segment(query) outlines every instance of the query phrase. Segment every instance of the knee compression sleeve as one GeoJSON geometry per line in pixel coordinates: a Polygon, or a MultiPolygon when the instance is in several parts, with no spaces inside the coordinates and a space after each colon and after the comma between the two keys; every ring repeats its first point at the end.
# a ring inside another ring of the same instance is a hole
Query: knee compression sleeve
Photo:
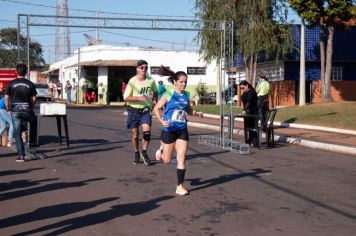
{"type": "Polygon", "coordinates": [[[143,139],[146,141],[150,141],[150,133],[152,132],[148,131],[144,131],[146,132],[143,132],[143,139]]]}

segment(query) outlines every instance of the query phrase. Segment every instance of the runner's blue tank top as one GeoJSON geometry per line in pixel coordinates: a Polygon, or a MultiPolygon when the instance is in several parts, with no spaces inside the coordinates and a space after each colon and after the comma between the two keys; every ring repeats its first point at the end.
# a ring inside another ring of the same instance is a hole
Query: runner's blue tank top
{"type": "Polygon", "coordinates": [[[187,127],[187,123],[186,112],[188,110],[189,104],[189,99],[190,95],[187,91],[183,91],[182,95],[178,93],[172,89],[169,90],[164,93],[168,96],[167,97],[168,101],[165,107],[163,118],[165,120],[171,121],[170,122],[170,126],[168,127],[163,127],[162,130],[167,131],[176,131],[185,129],[187,127]]]}

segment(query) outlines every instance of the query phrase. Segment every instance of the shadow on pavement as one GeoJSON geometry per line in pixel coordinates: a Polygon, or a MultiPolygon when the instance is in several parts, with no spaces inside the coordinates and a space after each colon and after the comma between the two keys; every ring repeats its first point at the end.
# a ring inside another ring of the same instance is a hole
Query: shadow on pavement
{"type": "Polygon", "coordinates": [[[31,169],[21,170],[12,170],[0,171],[0,176],[14,175],[19,174],[23,174],[32,172],[32,171],[44,169],[45,168],[29,168],[31,169]]]}
{"type": "Polygon", "coordinates": [[[193,186],[199,186],[189,190],[191,192],[199,190],[221,184],[245,177],[260,177],[257,175],[265,173],[269,173],[272,171],[270,170],[259,169],[255,169],[250,172],[246,172],[242,173],[227,175],[223,175],[219,177],[201,181],[201,178],[191,179],[187,179],[187,181],[191,181],[190,185],[193,186]]]}
{"type": "Polygon", "coordinates": [[[92,182],[107,179],[105,178],[93,178],[95,179],[91,179],[82,181],[67,183],[63,182],[59,183],[54,183],[34,188],[21,190],[14,192],[12,192],[0,194],[0,201],[3,201],[25,196],[32,195],[40,193],[52,191],[62,189],[78,187],[81,187],[88,184],[90,182],[92,182]]]}
{"type": "Polygon", "coordinates": [[[35,229],[25,232],[19,233],[13,235],[28,235],[43,232],[49,230],[55,230],[44,235],[57,235],[64,234],[70,231],[93,225],[102,223],[120,217],[127,215],[135,216],[143,214],[161,206],[157,203],[174,198],[173,196],[163,196],[150,200],[146,201],[113,206],[109,209],[105,211],[89,214],[74,218],[62,221],[35,229]]]}
{"type": "Polygon", "coordinates": [[[112,201],[119,199],[119,197],[113,197],[109,198],[106,198],[98,200],[91,201],[85,202],[77,202],[67,203],[50,206],[43,207],[39,208],[32,212],[14,216],[0,220],[0,228],[10,227],[35,221],[44,220],[51,218],[60,217],[96,207],[97,205],[112,201]]]}
{"type": "Polygon", "coordinates": [[[53,178],[51,179],[47,179],[35,181],[23,180],[17,180],[7,183],[0,183],[0,192],[8,191],[11,190],[19,188],[26,188],[35,186],[40,184],[40,183],[52,181],[56,180],[60,180],[57,178],[53,178]]]}
{"type": "Polygon", "coordinates": [[[84,154],[93,153],[95,150],[95,153],[106,152],[108,151],[118,149],[123,147],[120,146],[116,146],[118,147],[105,147],[98,149],[92,150],[94,149],[79,150],[69,151],[65,151],[68,149],[62,150],[59,154],[57,153],[45,155],[47,154],[44,154],[53,151],[55,150],[45,150],[37,151],[45,157],[43,158],[50,158],[63,156],[80,155],[84,154]]]}

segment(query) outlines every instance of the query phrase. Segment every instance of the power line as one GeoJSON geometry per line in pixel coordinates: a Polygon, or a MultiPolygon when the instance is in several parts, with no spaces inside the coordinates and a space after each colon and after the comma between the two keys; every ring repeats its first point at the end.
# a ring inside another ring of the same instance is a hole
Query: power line
{"type": "MultiPolygon", "coordinates": [[[[35,37],[47,36],[56,35],[56,33],[49,33],[47,34],[32,34],[31,37],[37,36],[35,37]]],[[[79,34],[81,33],[92,32],[96,30],[86,30],[84,31],[76,31],[72,32],[71,30],[71,34],[79,34]]]]}
{"type": "Polygon", "coordinates": [[[16,23],[18,21],[12,20],[8,20],[0,19],[0,22],[12,22],[16,23]]]}
{"type": "MultiPolygon", "coordinates": [[[[162,15],[144,14],[132,13],[112,12],[104,11],[98,10],[100,11],[95,10],[91,10],[74,8],[68,8],[69,10],[74,11],[83,12],[98,13],[98,12],[106,14],[119,15],[135,16],[154,17],[162,17],[175,18],[179,17],[184,18],[194,18],[194,16],[182,16],[162,15]]],[[[54,6],[46,5],[42,4],[38,4],[20,1],[14,0],[0,0],[0,1],[5,2],[15,3],[18,4],[34,6],[41,7],[45,7],[47,8],[58,9],[54,6]]]]}
{"type": "Polygon", "coordinates": [[[193,46],[199,46],[199,45],[183,43],[178,43],[167,41],[158,40],[150,39],[142,37],[129,35],[116,33],[106,31],[102,30],[100,31],[106,33],[110,34],[122,36],[132,38],[140,39],[150,41],[164,43],[180,45],[193,46]]]}

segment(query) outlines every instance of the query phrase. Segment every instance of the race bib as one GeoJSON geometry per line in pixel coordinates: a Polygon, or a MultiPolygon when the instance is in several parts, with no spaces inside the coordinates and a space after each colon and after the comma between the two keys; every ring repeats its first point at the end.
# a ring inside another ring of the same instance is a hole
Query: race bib
{"type": "Polygon", "coordinates": [[[176,109],[176,111],[175,109],[172,115],[172,119],[171,120],[175,122],[180,122],[182,123],[186,122],[186,113],[185,111],[180,109],[176,109]]]}

